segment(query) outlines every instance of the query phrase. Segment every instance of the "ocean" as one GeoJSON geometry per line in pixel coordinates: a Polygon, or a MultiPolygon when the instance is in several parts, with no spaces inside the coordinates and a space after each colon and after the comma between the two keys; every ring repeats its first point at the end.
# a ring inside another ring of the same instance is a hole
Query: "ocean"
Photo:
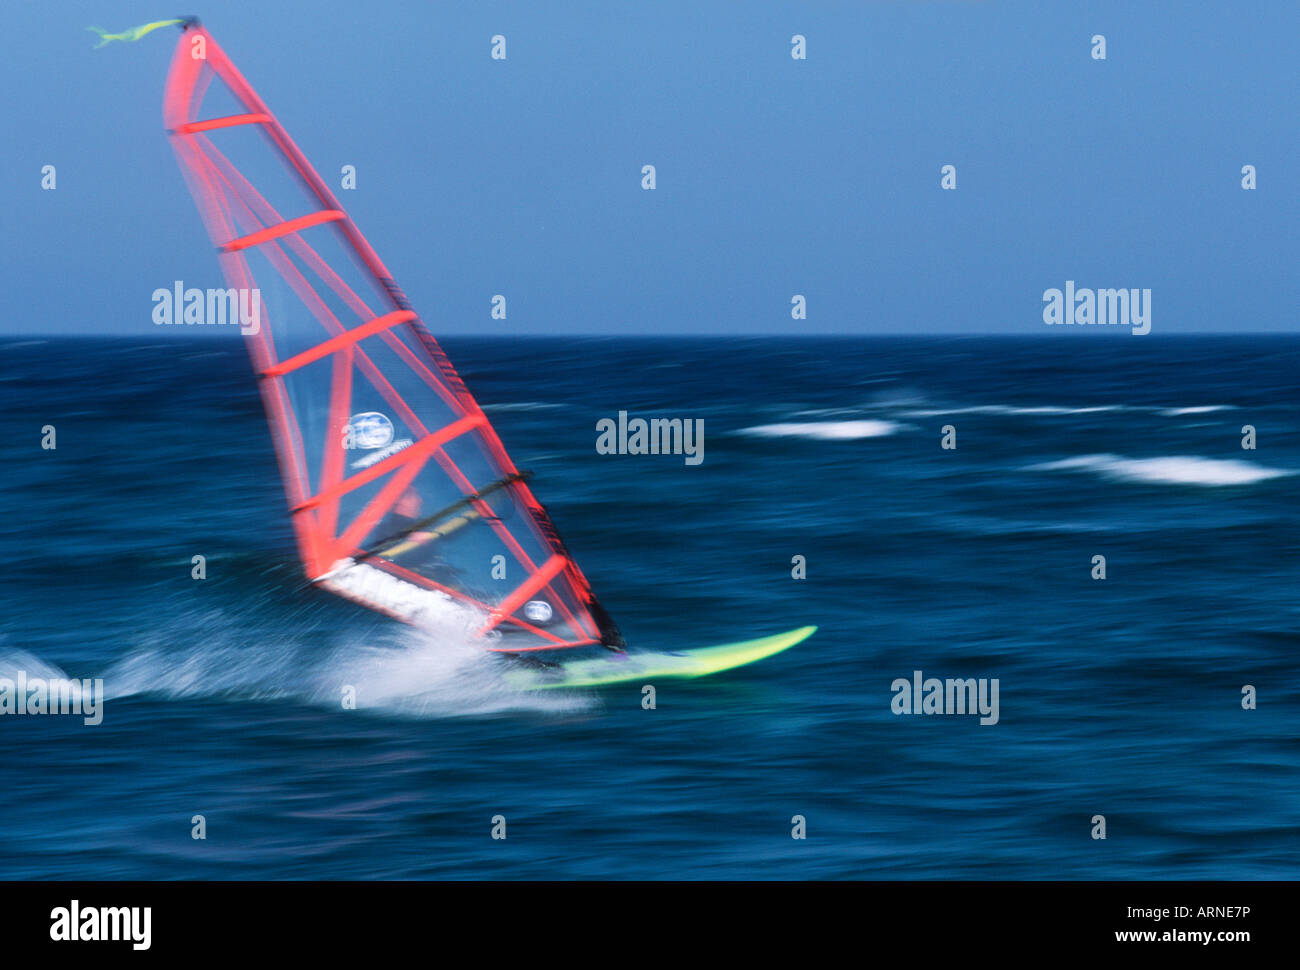
{"type": "Polygon", "coordinates": [[[1142,336],[1059,329],[1033,338],[445,339],[442,344],[479,400],[633,649],[688,649],[817,624],[811,640],[756,665],[693,681],[659,681],[654,709],[643,708],[641,685],[532,695],[507,688],[497,658],[426,635],[304,586],[260,399],[239,337],[1,339],[0,402],[6,421],[0,489],[0,676],[102,678],[106,700],[98,726],[73,716],[0,715],[0,879],[735,879],[1287,879],[1300,868],[1300,511],[1300,343],[1292,336],[1142,336]],[[703,420],[705,456],[598,454],[596,423],[619,414],[703,420]],[[895,714],[895,681],[922,677],[997,680],[997,723],[969,714],[895,714]],[[206,556],[207,579],[191,578],[193,556],[206,556]],[[357,710],[340,705],[343,686],[356,688],[357,710]]]}

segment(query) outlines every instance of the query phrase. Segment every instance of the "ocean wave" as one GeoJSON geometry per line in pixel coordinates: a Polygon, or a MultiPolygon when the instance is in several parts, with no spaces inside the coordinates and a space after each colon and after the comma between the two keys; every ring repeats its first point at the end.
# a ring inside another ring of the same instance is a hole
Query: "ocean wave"
{"type": "Polygon", "coordinates": [[[0,643],[0,678],[17,680],[20,673],[29,680],[37,679],[52,680],[66,679],[68,675],[59,667],[44,661],[32,654],[22,650],[5,648],[0,643]]]}
{"type": "Polygon", "coordinates": [[[1031,471],[1078,471],[1091,472],[1110,479],[1131,482],[1211,486],[1245,485],[1296,474],[1288,470],[1272,468],[1240,460],[1212,459],[1194,456],[1169,456],[1139,459],[1109,454],[1093,454],[1030,466],[1031,471]]]}
{"type": "Polygon", "coordinates": [[[1057,405],[1021,406],[991,404],[956,407],[921,409],[902,412],[904,417],[925,418],[950,415],[975,414],[1006,416],[1066,416],[1098,413],[1131,411],[1154,413],[1164,416],[1179,416],[1204,414],[1237,409],[1232,405],[1208,405],[1177,407],[1143,406],[1118,404],[1086,406],[1061,406],[1057,405]]]}
{"type": "Polygon", "coordinates": [[[854,415],[861,415],[861,409],[850,407],[834,407],[832,408],[818,408],[802,410],[794,412],[794,416],[799,417],[824,417],[854,415]]]}
{"type": "Polygon", "coordinates": [[[484,405],[482,409],[486,412],[535,411],[565,409],[568,405],[563,404],[540,402],[508,402],[484,405]]]}
{"type": "Polygon", "coordinates": [[[766,437],[793,437],[820,440],[853,440],[889,436],[905,427],[897,422],[881,420],[851,420],[849,421],[793,422],[755,426],[742,429],[737,433],[753,436],[766,437]]]}
{"type": "Polygon", "coordinates": [[[212,351],[182,355],[179,359],[186,361],[193,361],[214,358],[231,356],[234,351],[212,351]]]}
{"type": "Polygon", "coordinates": [[[1234,410],[1236,406],[1228,405],[1207,405],[1205,406],[1194,406],[1162,409],[1159,413],[1164,416],[1177,416],[1203,414],[1227,410],[1234,410]]]}
{"type": "Polygon", "coordinates": [[[964,414],[1010,415],[1015,416],[1074,415],[1128,410],[1126,405],[1104,405],[1079,407],[1057,406],[1026,406],[1020,407],[1004,405],[980,405],[974,406],[906,411],[903,416],[919,418],[964,414]]]}

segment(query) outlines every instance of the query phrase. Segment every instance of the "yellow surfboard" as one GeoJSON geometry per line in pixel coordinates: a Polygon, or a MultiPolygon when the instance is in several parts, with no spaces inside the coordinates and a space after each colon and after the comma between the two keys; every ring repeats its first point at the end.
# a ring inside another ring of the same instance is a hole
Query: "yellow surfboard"
{"type": "Polygon", "coordinates": [[[805,626],[791,631],[750,640],[686,651],[609,653],[601,656],[543,667],[515,669],[507,674],[508,682],[521,689],[586,688],[668,677],[691,678],[712,674],[749,664],[777,654],[807,639],[817,630],[817,626],[805,626]]]}

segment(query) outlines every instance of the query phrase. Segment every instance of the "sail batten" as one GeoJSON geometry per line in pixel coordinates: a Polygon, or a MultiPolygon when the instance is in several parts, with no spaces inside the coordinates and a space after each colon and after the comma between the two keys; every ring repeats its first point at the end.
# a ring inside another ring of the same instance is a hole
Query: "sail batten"
{"type": "Polygon", "coordinates": [[[227,116],[186,123],[177,130],[177,134],[194,134],[200,132],[239,125],[265,123],[271,120],[269,115],[262,113],[247,113],[243,114],[227,116]]]}
{"type": "Polygon", "coordinates": [[[304,572],[320,587],[408,622],[432,626],[459,610],[479,617],[469,624],[492,650],[527,651],[623,642],[488,419],[379,257],[273,114],[202,25],[187,21],[173,59],[164,102],[164,121],[183,172],[212,238],[229,287],[260,292],[260,324],[246,338],[268,416],[304,572]]]}
{"type": "Polygon", "coordinates": [[[320,211],[284,221],[261,230],[222,244],[219,248],[224,252],[234,252],[267,242],[304,229],[330,221],[340,221],[347,217],[341,210],[320,210],[320,211]]]}
{"type": "Polygon", "coordinates": [[[320,344],[272,367],[262,373],[262,377],[277,377],[303,366],[374,334],[415,318],[414,312],[398,310],[373,319],[359,327],[337,334],[320,344]]]}

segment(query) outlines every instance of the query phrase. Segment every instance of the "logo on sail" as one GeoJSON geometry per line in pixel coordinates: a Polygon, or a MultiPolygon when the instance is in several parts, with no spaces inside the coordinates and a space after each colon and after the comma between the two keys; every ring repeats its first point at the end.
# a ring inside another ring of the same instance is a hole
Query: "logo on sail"
{"type": "Polygon", "coordinates": [[[553,613],[551,605],[547,602],[543,600],[532,600],[525,605],[524,614],[529,621],[537,623],[547,623],[552,619],[553,613]]]}
{"type": "Polygon", "coordinates": [[[379,412],[363,412],[352,416],[344,428],[343,447],[348,450],[363,450],[368,452],[350,464],[355,469],[369,467],[412,445],[413,441],[407,437],[395,441],[395,430],[390,418],[379,412]]]}
{"type": "Polygon", "coordinates": [[[350,417],[347,425],[344,448],[372,449],[385,447],[393,441],[394,429],[391,420],[385,415],[378,412],[363,412],[350,417]]]}

